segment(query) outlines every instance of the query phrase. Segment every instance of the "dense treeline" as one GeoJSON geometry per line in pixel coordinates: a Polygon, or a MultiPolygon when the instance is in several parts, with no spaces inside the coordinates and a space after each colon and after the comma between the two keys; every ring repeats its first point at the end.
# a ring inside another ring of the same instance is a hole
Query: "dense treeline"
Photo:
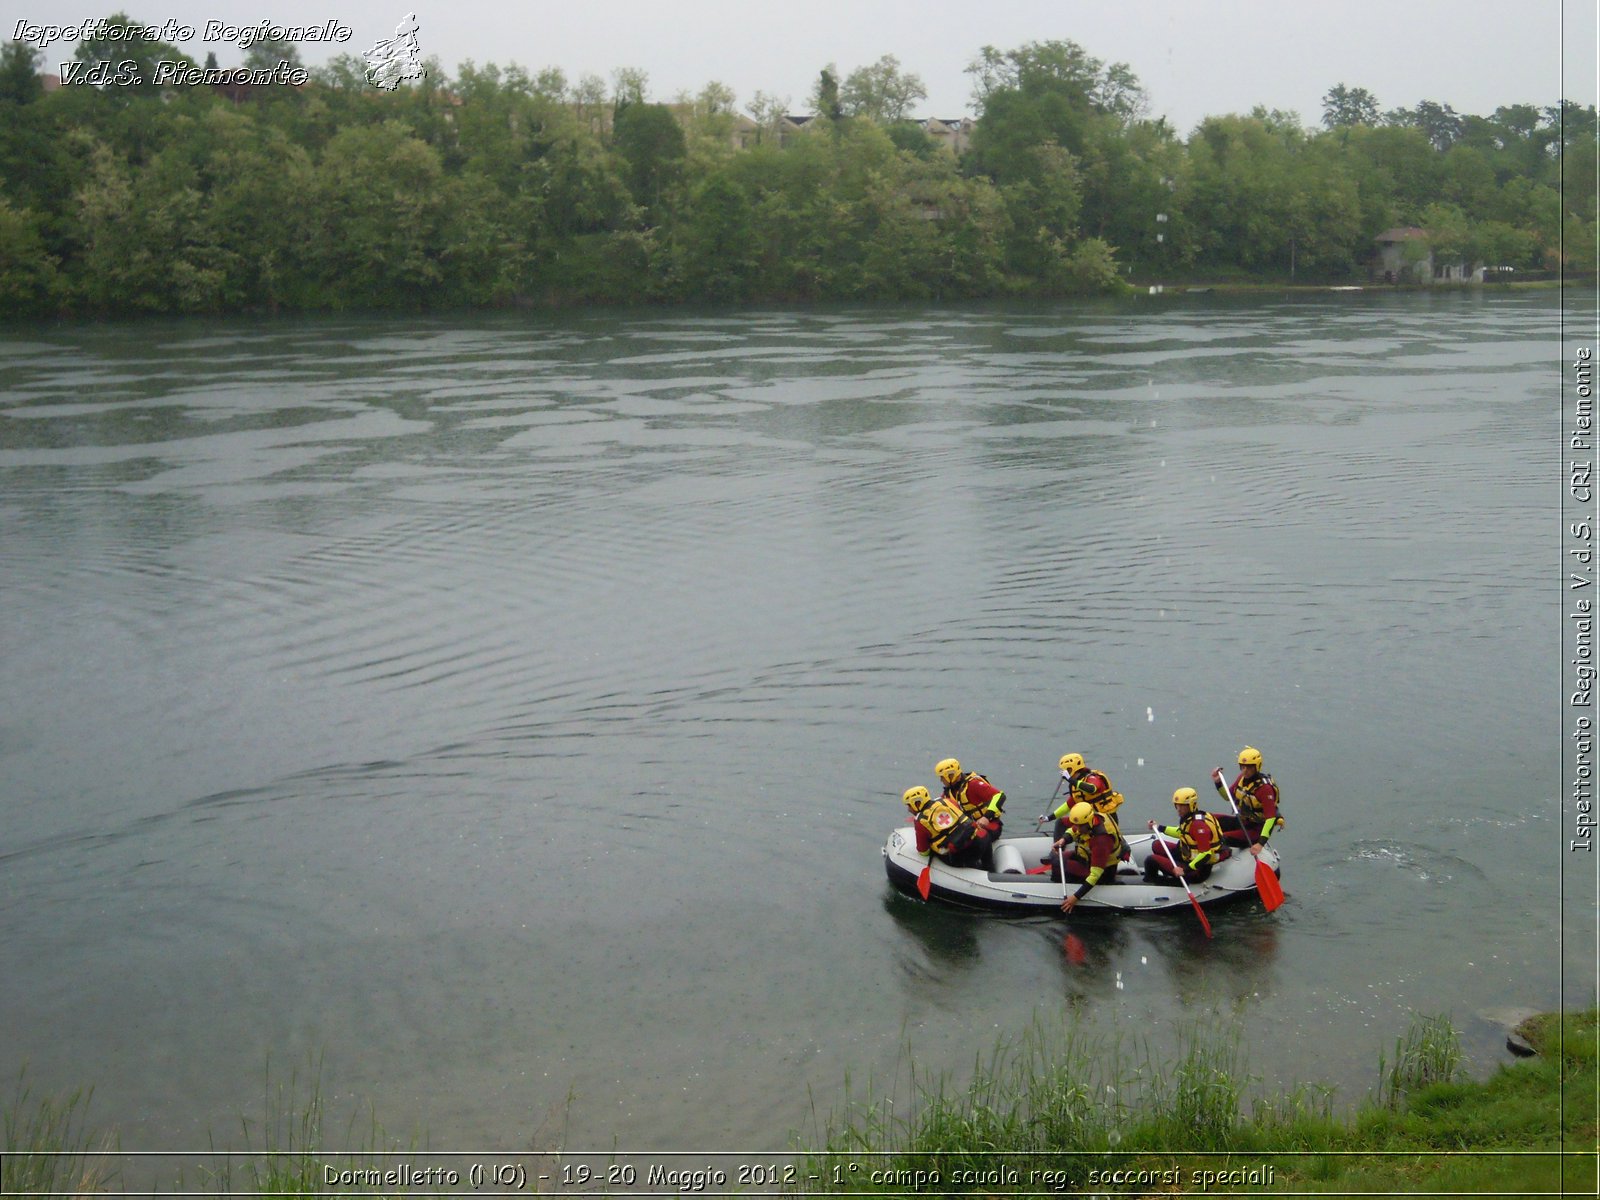
{"type": "MultiPolygon", "coordinates": [[[[1106,66],[1069,41],[981,51],[971,68],[978,121],[965,154],[955,155],[907,118],[925,91],[892,57],[844,77],[823,70],[804,129],[787,128],[779,101],[757,94],[748,146],[736,148],[734,97],[717,83],[670,106],[649,102],[642,72],[569,82],[560,72],[463,64],[452,79],[433,61],[423,81],[389,92],[368,85],[359,58],[336,57],[303,87],[265,86],[233,99],[208,86],[74,85],[43,92],[39,53],[14,41],[0,50],[0,315],[418,308],[537,302],[731,301],[1051,295],[1119,288],[1122,278],[1247,277],[1334,280],[1364,277],[1377,234],[1396,226],[1421,227],[1434,254],[1520,268],[1592,267],[1595,256],[1595,109],[1565,102],[1551,110],[1516,104],[1476,118],[1430,103],[1382,114],[1370,93],[1337,85],[1327,94],[1321,129],[1306,129],[1296,114],[1265,110],[1208,118],[1186,137],[1145,115],[1146,97],[1127,65],[1106,66]]],[[[250,66],[297,59],[293,45],[257,45],[250,66]]],[[[129,51],[83,43],[76,56],[83,63],[129,51]]],[[[139,50],[148,59],[182,55],[157,43],[139,50]]]]}

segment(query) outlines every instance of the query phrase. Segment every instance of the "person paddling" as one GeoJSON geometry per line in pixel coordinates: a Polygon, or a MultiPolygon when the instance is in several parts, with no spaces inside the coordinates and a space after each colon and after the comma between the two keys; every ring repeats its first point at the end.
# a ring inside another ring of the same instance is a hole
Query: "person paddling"
{"type": "MultiPolygon", "coordinates": [[[[1248,845],[1252,854],[1258,855],[1272,834],[1285,823],[1279,813],[1280,794],[1273,777],[1262,772],[1263,756],[1258,749],[1247,745],[1239,753],[1237,761],[1241,771],[1231,787],[1231,799],[1238,808],[1239,815],[1222,815],[1218,817],[1226,842],[1237,845],[1248,845]]],[[[1228,797],[1221,768],[1212,771],[1212,781],[1219,794],[1228,797]]]]}
{"type": "Polygon", "coordinates": [[[1087,766],[1082,754],[1071,752],[1061,756],[1058,764],[1062,779],[1067,785],[1067,794],[1062,803],[1039,819],[1041,824],[1048,820],[1054,819],[1052,837],[1058,841],[1067,837],[1069,832],[1066,816],[1074,804],[1088,801],[1100,814],[1111,815],[1123,803],[1124,797],[1113,789],[1108,776],[1087,766]]]}
{"type": "Polygon", "coordinates": [[[1144,874],[1147,881],[1154,881],[1160,877],[1181,878],[1190,883],[1200,883],[1208,878],[1222,848],[1223,834],[1217,816],[1199,809],[1197,790],[1183,786],[1173,793],[1173,802],[1178,818],[1175,826],[1159,826],[1152,820],[1147,823],[1150,830],[1178,839],[1176,843],[1156,838],[1145,863],[1144,874]]]}
{"type": "Polygon", "coordinates": [[[1114,813],[1124,801],[1122,794],[1115,791],[1108,776],[1102,771],[1089,767],[1080,753],[1072,752],[1063,755],[1058,764],[1063,778],[1069,782],[1069,798],[1055,811],[1058,816],[1067,811],[1074,802],[1085,801],[1090,803],[1101,813],[1107,815],[1114,813]]]}

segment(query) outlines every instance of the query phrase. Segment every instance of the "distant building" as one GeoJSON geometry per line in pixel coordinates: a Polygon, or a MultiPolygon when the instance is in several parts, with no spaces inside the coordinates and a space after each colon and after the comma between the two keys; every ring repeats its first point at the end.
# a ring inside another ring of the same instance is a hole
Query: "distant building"
{"type": "Polygon", "coordinates": [[[698,105],[688,102],[673,102],[665,105],[687,134],[698,126],[716,129],[725,123],[730,146],[737,150],[748,149],[760,140],[760,128],[751,118],[742,114],[716,110],[706,113],[701,111],[698,105]]]}
{"type": "Polygon", "coordinates": [[[929,118],[919,122],[924,131],[938,143],[958,156],[964,153],[968,149],[976,122],[973,118],[967,117],[941,119],[929,118]]]}
{"type": "Polygon", "coordinates": [[[1483,282],[1484,270],[1482,265],[1469,264],[1463,260],[1435,261],[1427,230],[1417,227],[1395,227],[1376,237],[1377,253],[1372,272],[1373,279],[1390,283],[1483,282]]]}
{"type": "Polygon", "coordinates": [[[754,120],[743,114],[736,114],[730,132],[731,143],[735,149],[748,149],[760,141],[760,127],[754,120]]]}
{"type": "Polygon", "coordinates": [[[808,127],[815,119],[814,115],[796,114],[786,114],[778,119],[778,129],[779,145],[783,146],[808,127]]]}
{"type": "MultiPolygon", "coordinates": [[[[959,156],[969,148],[976,121],[970,117],[912,119],[920,128],[935,142],[959,156]]],[[[785,145],[801,132],[811,128],[816,116],[811,114],[786,114],[778,119],[777,128],[780,145],[785,145]]],[[[735,143],[741,149],[759,142],[759,129],[752,120],[747,130],[742,126],[736,134],[735,143]]]]}

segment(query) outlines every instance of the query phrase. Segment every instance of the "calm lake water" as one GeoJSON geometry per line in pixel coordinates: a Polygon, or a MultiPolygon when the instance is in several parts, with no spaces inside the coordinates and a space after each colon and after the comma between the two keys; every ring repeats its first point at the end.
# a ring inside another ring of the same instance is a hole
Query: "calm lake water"
{"type": "Polygon", "coordinates": [[[1265,1086],[1319,1080],[1359,1100],[1414,1012],[1451,1014],[1480,1070],[1505,1059],[1489,1009],[1592,1000],[1592,952],[1561,950],[1561,608],[1562,366],[1557,295],[1356,295],[1254,300],[1154,297],[1118,304],[57,326],[0,335],[0,468],[5,704],[0,716],[0,1077],[25,1067],[36,1092],[93,1086],[92,1116],[134,1150],[229,1144],[269,1087],[319,1059],[322,1091],[434,1146],[765,1149],[818,1144],[816,1112],[895,1074],[908,1043],[929,1067],[966,1065],[1004,1033],[1069,1010],[1095,1031],[1165,1037],[1179,1016],[1236,1021],[1265,1086]],[[1073,926],[1090,948],[1084,967],[1062,955],[1060,922],[941,912],[890,893],[879,854],[904,790],[952,754],[1005,787],[1017,825],[1031,825],[1073,749],[1112,775],[1135,829],[1250,742],[1285,791],[1284,908],[1216,911],[1208,944],[1187,917],[1073,926]]]}

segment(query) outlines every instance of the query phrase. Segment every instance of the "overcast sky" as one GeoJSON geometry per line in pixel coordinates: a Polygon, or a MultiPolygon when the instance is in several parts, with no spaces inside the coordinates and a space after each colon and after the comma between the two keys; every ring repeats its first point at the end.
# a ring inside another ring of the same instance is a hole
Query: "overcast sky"
{"type": "MultiPolygon", "coordinates": [[[[18,20],[63,25],[107,15],[120,6],[149,25],[171,20],[203,29],[205,22],[306,24],[338,19],[355,32],[343,46],[302,45],[302,59],[311,66],[340,51],[361,55],[412,10],[418,15],[420,48],[453,72],[462,61],[562,68],[570,79],[631,66],[647,72],[651,99],[666,100],[716,79],[732,88],[742,106],[759,90],[791,101],[790,111],[804,111],[818,71],[831,61],[844,75],[889,53],[922,79],[929,94],[918,115],[953,116],[974,112],[966,67],[985,44],[1008,50],[1031,41],[1073,40],[1104,62],[1127,62],[1150,95],[1150,116],[1165,116],[1184,134],[1207,115],[1248,111],[1256,105],[1297,111],[1307,125],[1320,122],[1322,96],[1337,83],[1369,89],[1384,110],[1434,100],[1463,114],[1486,115],[1505,103],[1553,104],[1561,96],[1596,103],[1597,0],[1066,0],[805,0],[789,5],[727,0],[601,0],[597,3],[487,0],[0,0],[0,38],[12,40],[18,20]]],[[[198,59],[214,49],[222,66],[236,65],[244,56],[235,44],[202,44],[198,38],[183,47],[198,59]]],[[[73,42],[45,47],[50,64],[72,56],[73,42]]]]}

